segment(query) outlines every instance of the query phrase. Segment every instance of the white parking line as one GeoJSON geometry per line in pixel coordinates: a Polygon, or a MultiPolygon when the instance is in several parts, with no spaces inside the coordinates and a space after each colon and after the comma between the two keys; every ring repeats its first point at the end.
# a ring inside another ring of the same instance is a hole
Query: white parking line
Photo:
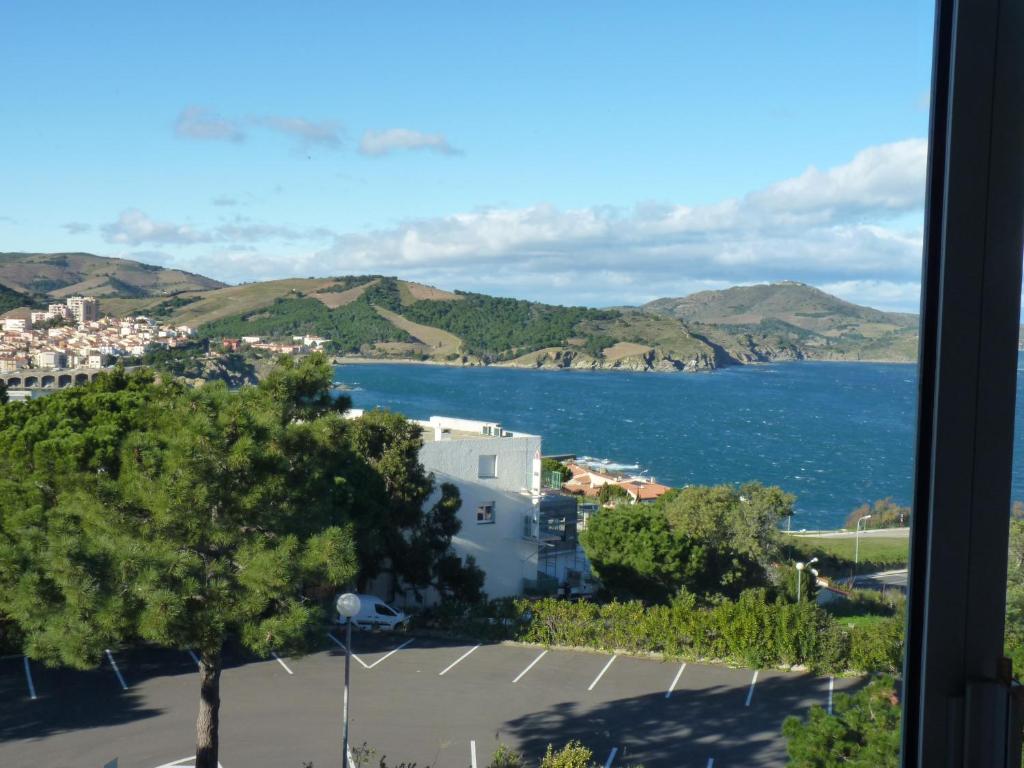
{"type": "Polygon", "coordinates": [[[414,642],[414,638],[403,643],[367,667],[370,670],[391,656],[414,642]]]}
{"type": "Polygon", "coordinates": [[[686,667],[686,663],[684,661],[681,666],[666,693],[665,696],[666,699],[671,698],[670,697],[682,674],[686,667]]]}
{"type": "Polygon", "coordinates": [[[833,699],[834,681],[834,677],[830,677],[829,681],[828,696],[828,705],[827,710],[829,715],[831,715],[833,710],[833,699]]]}
{"type": "Polygon", "coordinates": [[[277,661],[285,670],[289,675],[293,675],[293,672],[278,655],[277,653],[272,651],[271,654],[277,661]]]}
{"type": "Polygon", "coordinates": [[[27,684],[31,700],[36,700],[37,698],[36,692],[31,672],[29,660],[27,656],[23,657],[25,676],[26,674],[27,684]]]}
{"type": "Polygon", "coordinates": [[[748,708],[751,704],[755,685],[757,681],[758,675],[758,670],[755,670],[752,679],[746,700],[745,705],[748,708]]]}
{"type": "Polygon", "coordinates": [[[587,691],[592,691],[597,684],[603,676],[607,670],[616,659],[618,655],[613,655],[607,663],[602,669],[594,680],[588,688],[587,691]]]}
{"type": "MultiPolygon", "coordinates": [[[[347,653],[349,652],[344,643],[337,639],[332,633],[328,632],[326,636],[347,653]]],[[[352,653],[351,656],[360,664],[365,668],[369,669],[370,667],[356,654],[352,653]]]]}
{"type": "Polygon", "coordinates": [[[618,747],[613,747],[604,765],[604,768],[611,768],[614,759],[618,751],[618,747]]]}
{"type": "Polygon", "coordinates": [[[525,674],[545,656],[548,651],[544,650],[513,680],[513,683],[517,683],[525,674]]]}
{"type": "Polygon", "coordinates": [[[188,653],[197,667],[201,669],[201,665],[200,660],[196,654],[192,649],[188,649],[188,653]]]}
{"type": "Polygon", "coordinates": [[[471,768],[477,768],[477,762],[476,747],[475,740],[470,740],[471,756],[471,768]]]}
{"type": "Polygon", "coordinates": [[[106,649],[105,652],[118,679],[121,685],[123,690],[127,690],[128,688],[124,678],[121,673],[114,658],[110,649],[106,649]]]}
{"type": "Polygon", "coordinates": [[[451,664],[439,673],[439,677],[444,675],[481,646],[478,644],[465,653],[457,659],[451,664]]]}

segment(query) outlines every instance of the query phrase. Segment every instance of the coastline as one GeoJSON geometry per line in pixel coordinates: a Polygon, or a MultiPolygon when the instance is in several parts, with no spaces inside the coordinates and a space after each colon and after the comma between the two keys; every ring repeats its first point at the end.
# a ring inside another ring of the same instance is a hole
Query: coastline
{"type": "Polygon", "coordinates": [[[362,357],[364,356],[333,356],[329,359],[332,365],[419,365],[462,369],[469,368],[499,368],[507,370],[538,371],[595,372],[611,372],[677,374],[712,373],[719,370],[770,365],[811,362],[809,363],[872,364],[917,366],[917,361],[908,361],[877,359],[844,359],[836,358],[786,359],[741,363],[693,371],[687,371],[683,369],[671,370],[635,369],[616,367],[581,368],[550,366],[520,366],[503,363],[486,364],[482,363],[470,363],[466,364],[432,360],[362,357]]]}

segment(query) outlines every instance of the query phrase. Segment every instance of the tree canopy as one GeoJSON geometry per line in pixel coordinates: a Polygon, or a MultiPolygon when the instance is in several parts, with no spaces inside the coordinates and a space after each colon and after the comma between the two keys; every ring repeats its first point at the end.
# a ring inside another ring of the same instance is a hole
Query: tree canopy
{"type": "Polygon", "coordinates": [[[777,556],[780,542],[779,522],[792,513],[795,497],[775,486],[765,486],[755,481],[744,485],[690,486],[666,494],[656,502],[675,531],[698,540],[717,550],[730,550],[765,567],[777,556]]]}
{"type": "Polygon", "coordinates": [[[329,620],[329,596],[356,578],[360,564],[380,568],[383,562],[411,585],[442,583],[470,594],[479,590],[482,573],[461,563],[450,551],[451,536],[458,530],[458,495],[454,487],[442,488],[438,502],[424,513],[423,504],[435,489],[417,461],[418,431],[398,415],[377,413],[352,421],[343,417],[349,401],[330,395],[331,367],[319,354],[297,364],[287,357],[258,385],[232,392],[217,382],[195,389],[143,372],[116,371],[44,398],[0,407],[0,616],[15,623],[26,655],[47,663],[89,667],[108,646],[140,639],[171,648],[195,650],[200,660],[201,687],[196,766],[216,766],[221,650],[231,637],[258,654],[301,649],[329,620]]]}
{"type": "Polygon", "coordinates": [[[783,733],[788,742],[789,764],[792,768],[896,768],[899,763],[900,718],[901,714],[895,683],[891,677],[883,677],[875,680],[854,694],[836,693],[832,716],[819,706],[812,706],[805,721],[795,716],[787,717],[783,725],[783,733]]]}
{"type": "MultiPolygon", "coordinates": [[[[580,539],[595,572],[607,592],[620,599],[638,598],[651,602],[665,602],[682,588],[707,600],[719,596],[736,597],[745,589],[769,584],[767,570],[760,562],[734,548],[732,540],[717,534],[712,537],[702,530],[691,534],[686,527],[676,526],[660,504],[634,504],[605,508],[593,516],[580,539]]],[[[692,508],[698,504],[691,498],[687,498],[692,508]]]]}

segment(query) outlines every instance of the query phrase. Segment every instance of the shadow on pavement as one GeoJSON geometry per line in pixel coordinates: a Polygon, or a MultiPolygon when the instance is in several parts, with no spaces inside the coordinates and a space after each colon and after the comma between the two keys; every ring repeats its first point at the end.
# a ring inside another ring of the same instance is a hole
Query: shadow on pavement
{"type": "Polygon", "coordinates": [[[746,691],[735,687],[714,685],[702,689],[679,690],[667,701],[663,693],[604,701],[591,706],[581,700],[564,702],[505,723],[497,739],[513,743],[531,760],[540,759],[550,742],[557,750],[570,740],[578,740],[594,751],[594,759],[602,765],[611,747],[618,749],[615,765],[643,764],[647,766],[706,765],[709,758],[714,758],[714,766],[784,765],[786,758],[781,732],[782,721],[790,714],[806,716],[807,687],[794,684],[794,678],[771,677],[758,683],[752,707],[744,706],[746,691]]]}

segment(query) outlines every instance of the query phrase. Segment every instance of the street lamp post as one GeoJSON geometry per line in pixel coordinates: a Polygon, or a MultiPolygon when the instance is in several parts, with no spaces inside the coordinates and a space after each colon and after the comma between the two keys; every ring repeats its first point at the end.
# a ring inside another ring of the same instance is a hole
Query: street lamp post
{"type": "Polygon", "coordinates": [[[352,618],[360,612],[360,600],[357,595],[350,593],[345,593],[338,598],[336,605],[339,615],[346,618],[345,668],[344,679],[343,708],[343,768],[349,768],[349,691],[350,669],[352,618]]]}
{"type": "Polygon", "coordinates": [[[866,521],[870,519],[872,515],[868,514],[858,519],[856,524],[855,543],[855,564],[852,585],[855,587],[856,578],[859,561],[859,535],[862,529],[860,524],[865,521],[865,530],[866,528],[866,521]]]}
{"type": "MultiPolygon", "coordinates": [[[[818,562],[818,558],[814,557],[806,563],[802,562],[796,562],[795,565],[797,572],[797,603],[801,603],[802,581],[802,573],[804,569],[817,562],[818,562]]],[[[811,567],[811,571],[814,576],[817,576],[817,572],[811,567]]]]}

